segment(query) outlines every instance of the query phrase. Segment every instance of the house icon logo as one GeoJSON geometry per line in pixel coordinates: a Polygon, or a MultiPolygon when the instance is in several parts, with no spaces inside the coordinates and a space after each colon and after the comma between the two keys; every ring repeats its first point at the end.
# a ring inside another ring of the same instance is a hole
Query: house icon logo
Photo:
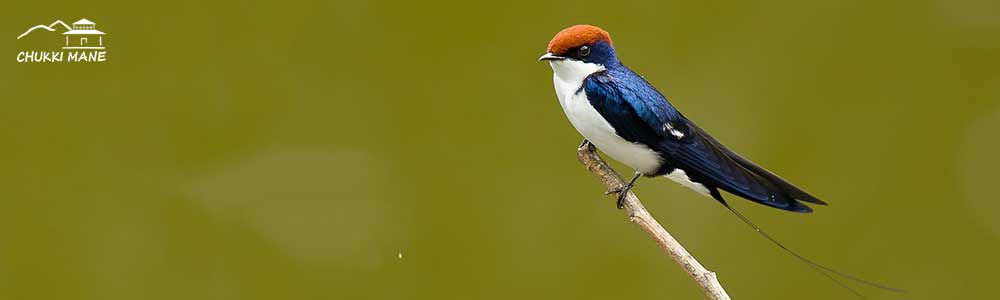
{"type": "Polygon", "coordinates": [[[17,62],[22,63],[41,62],[103,62],[107,60],[106,39],[106,33],[97,29],[96,23],[85,18],[81,18],[70,26],[59,19],[48,25],[37,25],[30,28],[16,38],[19,40],[36,39],[36,37],[45,40],[54,39],[53,33],[61,33],[61,38],[58,39],[61,51],[45,50],[34,50],[20,51],[17,56],[17,62]]]}
{"type": "Polygon", "coordinates": [[[72,24],[72,30],[62,33],[65,37],[65,45],[61,48],[66,49],[104,49],[103,42],[103,37],[104,33],[96,29],[96,24],[93,22],[86,19],[81,19],[72,24]]]}

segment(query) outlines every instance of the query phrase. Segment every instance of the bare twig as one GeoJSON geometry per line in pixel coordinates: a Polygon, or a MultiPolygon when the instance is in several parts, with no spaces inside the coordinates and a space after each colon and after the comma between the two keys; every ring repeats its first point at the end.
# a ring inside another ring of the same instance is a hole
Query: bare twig
{"type": "MultiPolygon", "coordinates": [[[[713,300],[731,299],[718,280],[715,273],[705,268],[649,214],[635,194],[629,192],[626,198],[624,207],[628,211],[630,219],[654,239],[661,249],[669,255],[699,286],[707,298],[713,300]]],[[[577,150],[577,157],[582,164],[602,181],[606,188],[610,189],[622,187],[625,183],[619,174],[612,169],[596,152],[593,146],[589,143],[585,143],[577,150]]]]}

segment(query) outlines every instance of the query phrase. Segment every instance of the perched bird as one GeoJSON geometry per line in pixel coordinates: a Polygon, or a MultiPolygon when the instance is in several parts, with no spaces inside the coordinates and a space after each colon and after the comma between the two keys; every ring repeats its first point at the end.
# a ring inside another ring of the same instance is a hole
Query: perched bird
{"type": "MultiPolygon", "coordinates": [[[[556,95],[569,121],[585,139],[584,143],[591,143],[608,155],[635,170],[635,174],[626,185],[608,192],[618,194],[618,208],[622,208],[625,196],[639,177],[666,177],[701,194],[714,198],[765,238],[820,272],[824,271],[861,283],[896,292],[903,291],[845,274],[814,262],[788,249],[726,203],[720,192],[722,190],[757,203],[792,212],[808,213],[813,210],[801,202],[823,205],[827,204],[773,173],[728,149],[677,110],[661,93],[642,77],[625,66],[618,57],[609,34],[600,28],[589,25],[576,25],[560,31],[548,44],[547,51],[539,60],[548,61],[553,71],[553,79],[556,95]]],[[[862,298],[866,297],[823,272],[829,278],[862,298]]]]}
{"type": "Polygon", "coordinates": [[[634,169],[635,175],[628,184],[612,192],[617,193],[619,209],[626,194],[640,176],[666,177],[726,205],[719,189],[749,200],[772,207],[794,212],[807,213],[813,211],[800,201],[824,205],[825,203],[785,180],[728,149],[677,110],[660,92],[619,60],[609,34],[598,27],[587,25],[577,25],[562,30],[548,43],[547,52],[539,59],[549,62],[554,73],[553,80],[558,99],[571,124],[590,142],[611,157],[634,169]]]}

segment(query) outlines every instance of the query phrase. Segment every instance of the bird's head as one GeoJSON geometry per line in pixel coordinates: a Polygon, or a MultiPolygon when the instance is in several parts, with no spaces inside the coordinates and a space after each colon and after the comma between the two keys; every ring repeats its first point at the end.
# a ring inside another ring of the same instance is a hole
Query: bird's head
{"type": "Polygon", "coordinates": [[[607,66],[618,63],[610,36],[606,31],[598,27],[590,25],[575,25],[562,30],[556,34],[548,45],[546,53],[538,59],[549,62],[557,76],[563,77],[568,76],[576,77],[582,74],[585,76],[595,72],[604,70],[607,66]]]}

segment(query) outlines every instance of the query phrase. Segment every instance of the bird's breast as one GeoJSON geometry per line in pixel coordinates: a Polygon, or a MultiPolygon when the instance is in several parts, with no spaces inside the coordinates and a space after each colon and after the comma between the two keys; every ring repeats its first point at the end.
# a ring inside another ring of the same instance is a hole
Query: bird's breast
{"type": "Polygon", "coordinates": [[[614,159],[619,161],[642,173],[649,175],[655,174],[662,163],[661,156],[645,145],[630,142],[620,137],[612,126],[591,104],[587,97],[585,92],[580,89],[584,80],[565,80],[555,75],[554,80],[555,89],[561,105],[570,122],[577,130],[581,134],[598,148],[614,159]]]}

